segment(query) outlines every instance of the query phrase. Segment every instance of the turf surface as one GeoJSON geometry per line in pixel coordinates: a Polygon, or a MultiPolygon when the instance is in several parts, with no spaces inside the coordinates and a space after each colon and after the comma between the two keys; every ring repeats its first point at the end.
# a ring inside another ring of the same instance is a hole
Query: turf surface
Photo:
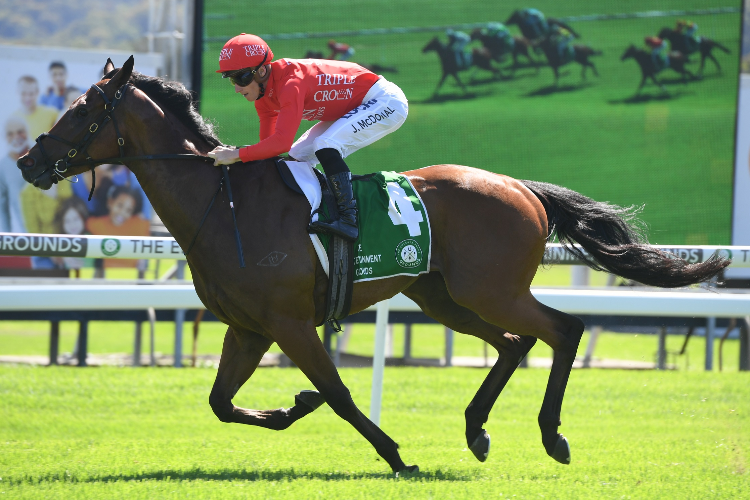
{"type": "MultiPolygon", "coordinates": [[[[664,72],[670,93],[664,96],[652,84],[641,98],[633,98],[641,75],[634,60],[619,61],[628,44],[642,45],[644,36],[656,33],[663,26],[674,26],[677,16],[572,23],[584,43],[604,52],[593,59],[601,75],[582,82],[578,65],[568,65],[558,88],[552,87],[551,69],[524,68],[500,81],[492,81],[489,74],[477,73],[467,97],[450,81],[435,100],[431,97],[441,72],[436,54],[420,52],[433,33],[401,35],[338,37],[356,48],[355,62],[398,67],[398,74],[383,73],[402,87],[410,101],[410,117],[399,131],[350,157],[349,164],[356,174],[376,170],[407,170],[438,163],[465,164],[517,177],[558,183],[597,199],[623,204],[647,204],[643,216],[651,226],[651,242],[669,244],[726,244],[730,242],[732,170],[737,82],[740,13],[694,17],[703,35],[718,40],[732,50],[732,54],[715,53],[724,71],[720,76],[710,61],[704,79],[684,85],[676,82],[675,73],[664,72]]],[[[234,2],[218,0],[207,3],[206,36],[227,38],[241,32],[258,33],[323,32],[399,26],[433,26],[503,20],[519,5],[482,0],[474,2],[328,1],[321,0],[257,2],[254,9],[237,9],[234,2]]],[[[214,73],[221,44],[213,41],[205,45],[202,113],[218,122],[220,138],[230,144],[242,145],[256,142],[258,128],[255,110],[214,73]]],[[[540,0],[533,5],[552,17],[588,14],[740,6],[737,0],[600,1],[588,0],[564,3],[540,0]]],[[[272,41],[275,57],[302,57],[307,50],[325,50],[326,38],[272,41]]]]}
{"type": "MultiPolygon", "coordinates": [[[[547,370],[519,370],[509,384],[486,425],[493,438],[489,460],[482,465],[474,459],[463,440],[463,410],[487,371],[466,369],[386,369],[382,426],[399,444],[406,463],[417,463],[423,472],[412,478],[395,478],[366,441],[325,406],[281,433],[221,423],[212,415],[207,399],[215,370],[15,368],[0,367],[0,478],[0,495],[6,498],[532,498],[748,498],[747,473],[750,436],[747,432],[750,383],[747,374],[696,374],[677,372],[576,371],[572,374],[563,409],[563,431],[572,442],[572,465],[559,465],[544,454],[535,420],[547,378],[547,370]]],[[[291,405],[294,392],[311,386],[297,369],[260,369],[235,398],[235,404],[263,409],[291,405]]],[[[344,369],[341,376],[366,414],[369,398],[370,370],[344,369]]]]}

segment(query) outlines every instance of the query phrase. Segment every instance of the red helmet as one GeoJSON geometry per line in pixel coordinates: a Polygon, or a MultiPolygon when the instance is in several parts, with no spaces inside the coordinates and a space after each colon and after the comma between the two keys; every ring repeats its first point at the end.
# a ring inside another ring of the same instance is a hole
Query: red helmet
{"type": "Polygon", "coordinates": [[[222,73],[230,71],[234,71],[246,68],[257,68],[272,61],[273,57],[273,53],[267,43],[259,37],[251,34],[243,33],[229,40],[224,46],[220,53],[220,57],[219,64],[220,68],[216,73],[222,73]]]}

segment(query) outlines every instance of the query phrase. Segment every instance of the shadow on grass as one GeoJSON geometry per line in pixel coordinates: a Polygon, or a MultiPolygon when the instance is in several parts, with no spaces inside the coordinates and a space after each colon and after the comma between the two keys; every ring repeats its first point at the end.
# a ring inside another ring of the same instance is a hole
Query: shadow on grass
{"type": "Polygon", "coordinates": [[[693,92],[683,92],[677,91],[675,92],[661,92],[657,94],[637,94],[627,98],[622,99],[610,100],[606,101],[610,104],[640,104],[654,102],[667,102],[675,100],[686,95],[693,94],[693,92]]]}
{"type": "Polygon", "coordinates": [[[336,471],[331,473],[321,472],[313,472],[289,468],[273,470],[220,469],[214,470],[205,470],[198,467],[184,470],[173,470],[169,469],[148,471],[133,473],[113,474],[93,477],[79,478],[62,473],[55,473],[32,477],[28,476],[16,478],[10,477],[4,478],[3,485],[36,484],[56,482],[77,483],[109,483],[127,481],[249,481],[254,482],[263,481],[302,480],[307,479],[331,481],[341,481],[367,479],[374,479],[391,480],[396,479],[406,480],[413,479],[430,482],[451,481],[471,481],[475,479],[470,476],[442,470],[420,472],[413,474],[403,473],[397,479],[393,472],[359,472],[349,473],[336,471]]]}
{"type": "Polygon", "coordinates": [[[561,93],[567,93],[582,90],[593,85],[593,83],[586,82],[582,82],[575,85],[550,85],[525,94],[525,97],[535,97],[546,96],[561,93]]]}
{"type": "Polygon", "coordinates": [[[455,94],[456,93],[448,94],[442,94],[434,95],[422,101],[423,104],[437,104],[446,102],[470,100],[481,97],[492,95],[492,92],[487,91],[485,92],[471,92],[455,94]]]}

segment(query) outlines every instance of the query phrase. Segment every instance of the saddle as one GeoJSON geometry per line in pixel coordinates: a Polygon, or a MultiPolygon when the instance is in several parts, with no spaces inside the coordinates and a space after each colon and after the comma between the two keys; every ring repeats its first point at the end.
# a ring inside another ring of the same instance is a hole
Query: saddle
{"type": "MultiPolygon", "coordinates": [[[[348,316],[351,305],[354,275],[354,253],[353,242],[346,240],[335,235],[331,235],[331,242],[328,249],[329,277],[324,317],[322,322],[318,325],[328,322],[335,331],[341,331],[339,321],[348,316]]],[[[338,210],[335,198],[331,187],[325,175],[317,169],[313,170],[321,187],[322,195],[322,204],[311,216],[317,213],[319,217],[323,215],[323,206],[325,206],[328,214],[337,216],[338,210]]],[[[306,196],[291,172],[284,159],[280,158],[276,160],[277,170],[284,184],[295,193],[306,196]]],[[[368,176],[352,176],[352,181],[363,178],[368,176]]]]}

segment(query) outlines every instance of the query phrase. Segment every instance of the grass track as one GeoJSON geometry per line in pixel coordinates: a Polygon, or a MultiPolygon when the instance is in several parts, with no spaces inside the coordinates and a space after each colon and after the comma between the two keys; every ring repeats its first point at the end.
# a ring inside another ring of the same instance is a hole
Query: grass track
{"type": "MultiPolygon", "coordinates": [[[[206,402],[214,370],[49,369],[0,367],[0,419],[0,495],[10,498],[500,498],[748,498],[747,471],[750,436],[747,432],[750,383],[747,374],[716,374],[574,371],[563,408],[563,431],[571,440],[574,462],[566,468],[545,456],[535,423],[547,376],[546,370],[521,370],[511,380],[487,423],[494,442],[488,463],[477,463],[463,443],[463,409],[485,374],[484,370],[387,369],[382,427],[400,443],[403,459],[420,465],[423,473],[414,478],[395,479],[367,443],[326,406],[282,433],[218,423],[206,402]]],[[[238,405],[260,408],[288,406],[295,392],[310,385],[295,369],[261,369],[234,399],[238,405]]],[[[371,374],[370,370],[342,370],[342,377],[366,413],[371,374]]]]}
{"type": "MultiPolygon", "coordinates": [[[[707,66],[706,79],[685,85],[670,83],[671,98],[661,99],[652,85],[643,101],[630,102],[641,76],[635,62],[618,59],[631,42],[641,46],[643,37],[677,21],[671,17],[575,23],[574,27],[583,35],[581,41],[605,52],[594,60],[602,76],[581,83],[579,66],[567,66],[558,91],[551,90],[552,76],[549,68],[519,70],[512,79],[490,83],[480,72],[470,90],[476,97],[466,100],[452,82],[445,85],[437,102],[429,99],[440,75],[437,55],[420,53],[432,33],[392,36],[359,36],[344,40],[356,47],[356,62],[396,65],[400,73],[386,76],[401,85],[410,101],[410,117],[399,131],[350,157],[350,166],[357,174],[377,170],[407,170],[437,163],[465,164],[521,178],[528,178],[560,184],[598,199],[624,204],[647,204],[643,216],[651,224],[652,242],[675,244],[728,244],[730,237],[731,193],[740,14],[697,16],[700,32],[729,46],[734,53],[716,55],[725,70],[719,77],[712,65],[707,66]]],[[[394,0],[341,2],[287,0],[265,4],[262,24],[252,10],[240,12],[225,0],[208,3],[208,14],[232,13],[232,19],[207,21],[208,36],[231,35],[244,31],[258,33],[318,32],[396,26],[433,26],[504,19],[518,5],[481,0],[476,2],[402,2],[394,0]]],[[[202,112],[217,121],[221,138],[229,144],[248,144],[257,141],[258,125],[253,107],[232,94],[230,87],[214,73],[220,43],[210,43],[204,53],[204,86],[202,112]]],[[[719,0],[602,2],[590,0],[565,3],[543,0],[534,4],[549,16],[739,6],[737,0],[719,0]]],[[[273,41],[275,56],[299,58],[308,50],[325,48],[325,39],[273,41]]]]}

